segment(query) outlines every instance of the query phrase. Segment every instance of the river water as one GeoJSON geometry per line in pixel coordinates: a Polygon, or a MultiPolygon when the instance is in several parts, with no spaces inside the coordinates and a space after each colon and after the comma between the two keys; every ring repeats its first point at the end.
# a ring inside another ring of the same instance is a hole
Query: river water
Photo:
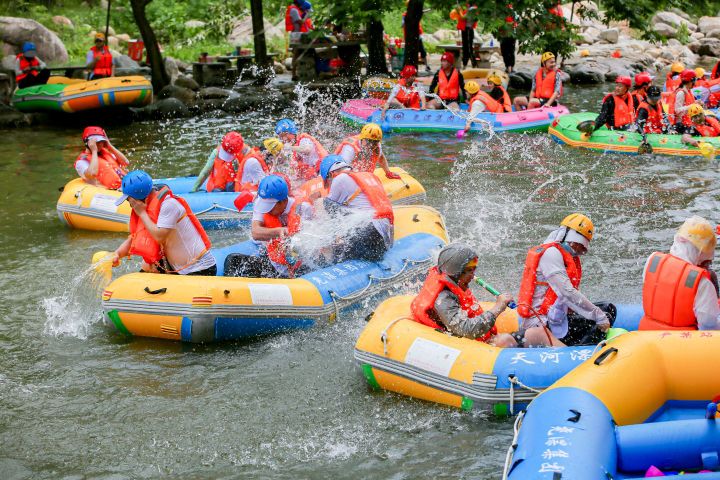
{"type": "MultiPolygon", "coordinates": [[[[353,346],[369,310],[324,327],[247,342],[201,346],[123,337],[103,327],[98,292],[86,275],[93,251],[115,249],[123,235],[68,230],[59,223],[54,210],[59,188],[73,176],[72,163],[80,148],[79,129],[54,127],[1,131],[0,284],[0,477],[5,478],[358,478],[498,478],[511,437],[512,421],[494,419],[482,411],[460,412],[388,393],[371,392],[352,358],[353,346]]],[[[708,160],[604,155],[571,150],[553,143],[546,135],[509,135],[460,141],[444,135],[389,137],[384,146],[392,164],[403,166],[426,186],[429,203],[445,214],[451,238],[475,245],[480,252],[479,273],[501,289],[516,292],[527,248],[540,242],[567,213],[586,212],[595,222],[597,235],[584,262],[584,289],[593,300],[640,301],[642,265],[650,251],[669,248],[674,230],[692,212],[717,222],[718,166],[708,160]]],[[[109,129],[110,138],[139,166],[159,177],[197,173],[209,151],[226,131],[237,128],[252,144],[269,134],[276,119],[250,114],[135,124],[109,129]]],[[[332,145],[350,130],[337,119],[336,108],[325,106],[297,110],[307,128],[332,145]]],[[[595,109],[602,94],[601,89],[568,89],[565,100],[572,111],[595,109]]],[[[211,232],[215,243],[222,246],[244,238],[246,232],[211,232]]]]}

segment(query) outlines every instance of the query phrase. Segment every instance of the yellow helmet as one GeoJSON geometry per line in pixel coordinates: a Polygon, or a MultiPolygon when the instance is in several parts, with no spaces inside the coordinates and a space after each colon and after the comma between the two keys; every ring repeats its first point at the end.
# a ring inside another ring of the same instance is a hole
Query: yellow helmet
{"type": "Polygon", "coordinates": [[[279,154],[284,148],[284,143],[277,138],[271,137],[263,140],[263,144],[265,148],[270,154],[275,155],[279,154]]]}
{"type": "Polygon", "coordinates": [[[671,72],[676,73],[681,73],[685,68],[684,64],[683,64],[679,62],[674,62],[671,66],[671,72]]]}
{"type": "Polygon", "coordinates": [[[564,218],[560,225],[576,231],[589,240],[592,240],[594,232],[594,223],[586,216],[579,213],[573,213],[564,218]]]}
{"type": "Polygon", "coordinates": [[[701,67],[698,67],[694,69],[698,79],[705,77],[706,72],[704,71],[706,70],[701,67]]]}
{"type": "Polygon", "coordinates": [[[677,236],[686,240],[696,247],[701,252],[707,254],[712,254],[715,249],[717,241],[715,230],[709,222],[705,219],[696,215],[689,218],[682,224],[677,233],[677,236]]]}
{"type": "Polygon", "coordinates": [[[546,52],[541,55],[541,64],[544,64],[547,60],[556,58],[555,57],[555,55],[551,52],[546,52]]]}
{"type": "Polygon", "coordinates": [[[700,105],[696,103],[694,103],[688,107],[687,114],[688,116],[692,118],[692,117],[700,114],[704,114],[704,108],[700,105]]]}
{"type": "Polygon", "coordinates": [[[474,81],[471,80],[465,83],[465,89],[468,93],[473,94],[477,93],[480,89],[480,87],[478,83],[474,81]]]}
{"type": "Polygon", "coordinates": [[[502,80],[500,77],[497,73],[494,72],[487,77],[487,81],[489,84],[493,84],[498,86],[502,85],[502,80]]]}
{"type": "Polygon", "coordinates": [[[359,139],[365,139],[373,141],[378,141],[382,140],[383,135],[382,130],[380,126],[374,123],[369,123],[363,126],[359,135],[359,139]]]}

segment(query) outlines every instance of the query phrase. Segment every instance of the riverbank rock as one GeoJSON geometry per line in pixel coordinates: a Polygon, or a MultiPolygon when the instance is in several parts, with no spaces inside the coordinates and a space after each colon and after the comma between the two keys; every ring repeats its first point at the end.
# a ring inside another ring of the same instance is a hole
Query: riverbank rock
{"type": "Polygon", "coordinates": [[[64,16],[60,15],[57,15],[52,17],[52,22],[57,25],[71,29],[74,29],[74,25],[72,21],[68,18],[64,16]]]}
{"type": "Polygon", "coordinates": [[[689,32],[693,32],[697,30],[698,26],[687,19],[673,12],[667,11],[659,11],[652,17],[651,22],[654,25],[658,23],[663,23],[668,25],[676,29],[681,25],[684,24],[686,25],[689,32]]]}
{"type": "Polygon", "coordinates": [[[508,86],[513,89],[526,91],[530,89],[532,85],[532,73],[524,71],[520,71],[516,70],[509,74],[509,82],[508,86]]]}
{"type": "Polygon", "coordinates": [[[664,23],[661,22],[654,24],[653,28],[655,32],[659,35],[663,37],[671,38],[675,36],[677,32],[676,28],[664,23]]]}
{"type": "Polygon", "coordinates": [[[440,29],[435,32],[432,35],[438,43],[442,43],[450,41],[454,41],[456,39],[456,35],[455,30],[444,29],[440,29]]]}
{"type": "Polygon", "coordinates": [[[185,75],[180,74],[174,81],[174,85],[194,91],[198,91],[200,87],[196,81],[192,77],[185,75]]]}
{"type": "Polygon", "coordinates": [[[706,38],[699,40],[699,46],[696,53],[699,55],[711,56],[716,57],[720,57],[720,39],[714,38],[706,38]]]}
{"type": "Polygon", "coordinates": [[[207,87],[199,90],[198,94],[199,98],[206,100],[215,99],[226,99],[232,95],[234,95],[232,91],[217,87],[207,87]]]}
{"type": "Polygon", "coordinates": [[[702,16],[698,21],[698,27],[699,31],[706,34],[711,31],[715,30],[720,29],[720,17],[702,16]]]}
{"type": "Polygon", "coordinates": [[[186,105],[193,105],[196,100],[196,94],[193,90],[179,86],[175,85],[166,85],[157,95],[157,99],[175,98],[181,101],[186,105]]]}
{"type": "Polygon", "coordinates": [[[601,40],[605,40],[609,43],[615,44],[618,43],[620,33],[617,28],[610,28],[599,32],[598,38],[601,40]]]}
{"type": "Polygon", "coordinates": [[[68,59],[67,51],[63,43],[57,35],[39,23],[33,20],[23,18],[9,17],[2,16],[0,19],[0,42],[11,45],[16,53],[20,53],[22,44],[27,41],[31,41],[36,44],[38,57],[47,63],[59,64],[67,63],[68,59]]]}
{"type": "MultiPolygon", "coordinates": [[[[231,45],[238,46],[252,43],[253,39],[252,20],[250,16],[248,16],[236,20],[229,35],[227,36],[227,40],[231,45]]],[[[264,20],[264,28],[266,39],[268,39],[284,37],[284,32],[265,19],[264,20]]]]}
{"type": "Polygon", "coordinates": [[[268,109],[274,111],[280,110],[287,107],[290,103],[284,95],[278,90],[269,90],[267,91],[245,91],[226,100],[221,106],[222,110],[231,113],[238,113],[248,111],[253,111],[261,109],[268,109]]]}
{"type": "Polygon", "coordinates": [[[171,57],[164,57],[164,63],[166,71],[172,83],[174,83],[175,79],[179,76],[179,70],[176,61],[171,57]]]}
{"type": "Polygon", "coordinates": [[[0,128],[7,128],[25,126],[31,125],[31,121],[30,117],[15,109],[6,104],[0,104],[0,128]]]}
{"type": "Polygon", "coordinates": [[[143,108],[135,109],[131,109],[137,119],[141,120],[152,119],[172,118],[181,117],[186,117],[190,115],[190,111],[186,105],[179,99],[171,97],[169,98],[162,99],[143,108]]]}
{"type": "Polygon", "coordinates": [[[589,63],[585,64],[580,64],[568,69],[568,73],[570,76],[572,84],[599,84],[605,82],[605,70],[596,65],[589,63]]]}

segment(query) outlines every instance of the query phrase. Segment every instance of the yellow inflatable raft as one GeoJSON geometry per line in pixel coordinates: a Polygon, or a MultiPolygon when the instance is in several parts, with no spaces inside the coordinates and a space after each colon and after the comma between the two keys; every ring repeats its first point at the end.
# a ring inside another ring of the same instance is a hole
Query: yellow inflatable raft
{"type": "MultiPolygon", "coordinates": [[[[232,277],[208,277],[138,273],[127,274],[113,281],[103,292],[102,305],[107,321],[126,334],[192,342],[208,342],[234,339],[274,333],[279,331],[309,327],[316,323],[331,321],[340,313],[355,308],[362,302],[387,296],[392,288],[409,281],[417,281],[425,275],[437,253],[448,241],[442,216],[436,210],[426,206],[395,206],[395,243],[379,263],[352,260],[315,271],[295,279],[267,279],[232,277]]],[[[218,276],[223,274],[225,258],[234,253],[253,255],[257,253],[257,246],[249,241],[228,248],[213,250],[218,266],[218,276]]]]}

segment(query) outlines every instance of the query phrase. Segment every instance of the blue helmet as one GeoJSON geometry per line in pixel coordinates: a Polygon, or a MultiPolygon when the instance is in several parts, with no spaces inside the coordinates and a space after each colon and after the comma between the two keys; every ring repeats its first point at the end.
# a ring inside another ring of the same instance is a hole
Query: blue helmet
{"type": "Polygon", "coordinates": [[[27,41],[29,42],[24,42],[22,46],[22,52],[25,53],[29,51],[35,51],[36,49],[36,45],[32,42],[27,41]]]}
{"type": "Polygon", "coordinates": [[[278,135],[282,133],[289,133],[294,135],[297,134],[297,126],[292,120],[288,119],[281,119],[276,125],[275,129],[275,133],[278,135]]]}
{"type": "Polygon", "coordinates": [[[299,6],[302,10],[307,12],[308,11],[312,10],[312,5],[309,1],[305,0],[301,0],[303,1],[300,1],[299,6]]]}
{"type": "Polygon", "coordinates": [[[339,163],[344,167],[349,167],[349,166],[340,155],[335,154],[324,157],[320,165],[319,171],[321,176],[323,180],[326,180],[333,166],[339,163]]]}
{"type": "Polygon", "coordinates": [[[130,172],[123,178],[121,188],[123,195],[116,201],[116,205],[120,205],[122,203],[129,197],[139,200],[145,200],[152,190],[153,184],[151,176],[143,170],[135,170],[130,172]]]}
{"type": "Polygon", "coordinates": [[[289,194],[288,186],[284,178],[277,175],[268,175],[260,181],[258,188],[258,196],[263,199],[273,199],[278,201],[282,201],[288,198],[288,192],[289,194]]]}

